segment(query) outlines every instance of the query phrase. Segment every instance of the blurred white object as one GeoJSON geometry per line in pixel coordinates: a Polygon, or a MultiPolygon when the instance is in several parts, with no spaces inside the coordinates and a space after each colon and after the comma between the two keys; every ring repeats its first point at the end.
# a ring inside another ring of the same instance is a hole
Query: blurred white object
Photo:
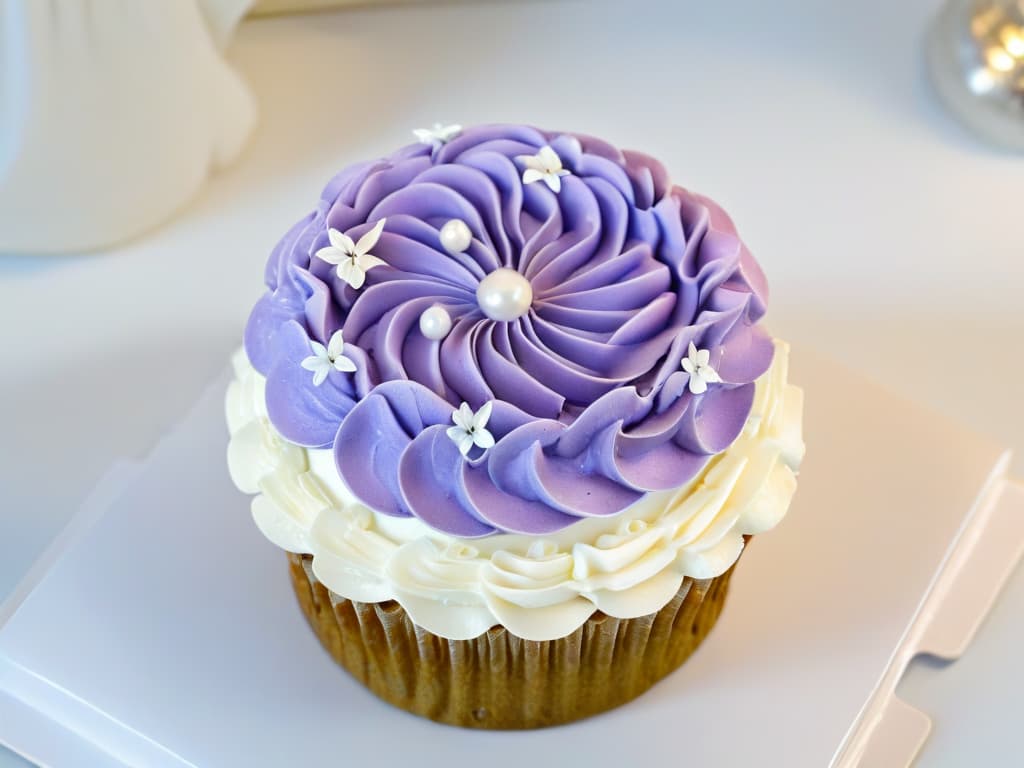
{"type": "Polygon", "coordinates": [[[933,79],[940,94],[952,111],[976,133],[994,143],[1013,149],[1024,150],[1024,0],[949,0],[935,22],[930,35],[928,53],[933,79]]]}
{"type": "Polygon", "coordinates": [[[222,58],[221,49],[252,0],[52,0],[0,0],[0,252],[78,251],[104,247],[137,235],[165,220],[197,192],[210,170],[228,164],[238,155],[254,125],[255,107],[250,92],[222,58]]]}

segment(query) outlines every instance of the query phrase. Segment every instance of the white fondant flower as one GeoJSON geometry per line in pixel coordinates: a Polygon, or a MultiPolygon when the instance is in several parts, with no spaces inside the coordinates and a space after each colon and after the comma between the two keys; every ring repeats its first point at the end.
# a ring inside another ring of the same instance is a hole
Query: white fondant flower
{"type": "Polygon", "coordinates": [[[347,235],[333,228],[328,229],[329,245],[317,250],[316,256],[330,264],[337,266],[337,273],[340,278],[357,291],[364,284],[366,272],[375,267],[386,264],[383,260],[368,252],[376,245],[384,227],[386,219],[382,217],[372,229],[355,242],[347,235]]]}
{"type": "Polygon", "coordinates": [[[435,123],[432,128],[422,128],[414,129],[413,133],[417,140],[421,143],[430,145],[436,150],[456,137],[462,132],[462,126],[455,124],[446,126],[439,123],[435,123]]]}
{"type": "Polygon", "coordinates": [[[320,386],[326,378],[332,368],[341,372],[352,372],[356,370],[356,364],[342,353],[344,346],[343,333],[340,328],[331,336],[327,347],[315,340],[310,340],[310,344],[313,354],[301,361],[301,366],[305,369],[313,372],[313,382],[315,386],[320,386]]]}
{"type": "Polygon", "coordinates": [[[560,192],[561,186],[561,177],[571,174],[569,170],[563,168],[561,159],[550,146],[543,146],[536,155],[522,155],[515,158],[526,165],[522,179],[524,184],[529,184],[541,180],[545,182],[550,189],[556,193],[560,192]]]}
{"type": "Polygon", "coordinates": [[[453,412],[452,419],[455,425],[448,428],[447,434],[457,445],[461,454],[466,457],[474,445],[485,450],[495,445],[495,440],[492,434],[485,428],[492,411],[493,401],[488,401],[474,414],[468,403],[463,402],[458,410],[453,412]]]}
{"type": "Polygon", "coordinates": [[[683,370],[690,374],[689,385],[690,392],[694,394],[701,394],[706,392],[709,383],[718,383],[722,381],[716,370],[709,364],[710,356],[710,350],[698,350],[691,340],[688,350],[688,356],[682,359],[681,364],[683,370]]]}

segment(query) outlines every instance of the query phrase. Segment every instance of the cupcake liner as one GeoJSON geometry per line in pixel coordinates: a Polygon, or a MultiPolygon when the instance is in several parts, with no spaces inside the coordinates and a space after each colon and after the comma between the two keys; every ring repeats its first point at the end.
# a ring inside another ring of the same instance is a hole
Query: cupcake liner
{"type": "Polygon", "coordinates": [[[291,579],[301,608],[322,643],[338,663],[380,698],[406,711],[449,725],[490,729],[525,729],[559,725],[603,712],[632,700],[683,663],[707,636],[721,612],[734,566],[717,578],[701,580],[686,578],[674,598],[657,613],[631,619],[619,619],[597,612],[569,636],[549,641],[525,641],[498,625],[472,640],[450,640],[433,634],[414,624],[398,602],[364,603],[351,601],[328,590],[313,576],[310,555],[289,554],[291,579]]]}

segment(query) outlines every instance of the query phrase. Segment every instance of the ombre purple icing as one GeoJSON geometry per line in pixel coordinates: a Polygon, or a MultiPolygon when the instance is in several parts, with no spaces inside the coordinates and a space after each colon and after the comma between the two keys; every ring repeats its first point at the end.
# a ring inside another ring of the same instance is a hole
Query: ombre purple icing
{"type": "Polygon", "coordinates": [[[648,492],[679,487],[737,438],[751,410],[755,380],[768,369],[774,352],[771,339],[756,323],[764,315],[767,290],[763,274],[723,210],[713,201],[670,184],[663,166],[643,154],[619,150],[595,138],[512,125],[470,127],[444,146],[410,145],[381,160],[354,165],[331,179],[314,211],[292,228],[274,250],[266,269],[267,292],[256,305],[246,329],[246,349],[253,366],[267,378],[266,397],[270,421],[285,438],[303,446],[334,449],[339,474],[357,497],[379,513],[416,518],[447,534],[474,538],[496,532],[548,534],[585,517],[616,514],[648,492]],[[373,253],[387,263],[368,271],[365,285],[357,292],[337,277],[333,267],[312,254],[328,244],[329,226],[357,239],[385,216],[386,225],[373,253]],[[477,307],[476,288],[485,275],[502,266],[516,270],[530,281],[534,298],[529,313],[511,322],[492,321],[477,307]],[[494,400],[488,428],[498,443],[465,459],[445,432],[463,400],[474,409],[494,400]],[[320,387],[299,363],[310,354],[310,339],[325,343],[342,327],[346,354],[358,367],[354,374],[332,371],[320,387]],[[570,172],[557,195],[542,182],[523,185],[521,155],[532,155],[549,143],[570,172]],[[681,363],[690,342],[711,352],[711,364],[723,379],[701,395],[691,394],[681,363]],[[474,235],[467,252],[451,256],[440,246],[439,229],[453,217],[464,220],[474,235]],[[419,314],[436,303],[449,311],[454,327],[442,341],[429,340],[419,331],[419,314]]]}

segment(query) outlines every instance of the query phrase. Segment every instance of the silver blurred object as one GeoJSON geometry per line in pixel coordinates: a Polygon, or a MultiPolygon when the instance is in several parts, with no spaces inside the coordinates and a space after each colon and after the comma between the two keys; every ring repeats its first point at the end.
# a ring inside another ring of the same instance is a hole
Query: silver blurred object
{"type": "Polygon", "coordinates": [[[1024,151],[1024,0],[950,0],[935,20],[928,43],[928,57],[933,79],[940,94],[952,111],[975,132],[994,143],[1024,151]]]}

